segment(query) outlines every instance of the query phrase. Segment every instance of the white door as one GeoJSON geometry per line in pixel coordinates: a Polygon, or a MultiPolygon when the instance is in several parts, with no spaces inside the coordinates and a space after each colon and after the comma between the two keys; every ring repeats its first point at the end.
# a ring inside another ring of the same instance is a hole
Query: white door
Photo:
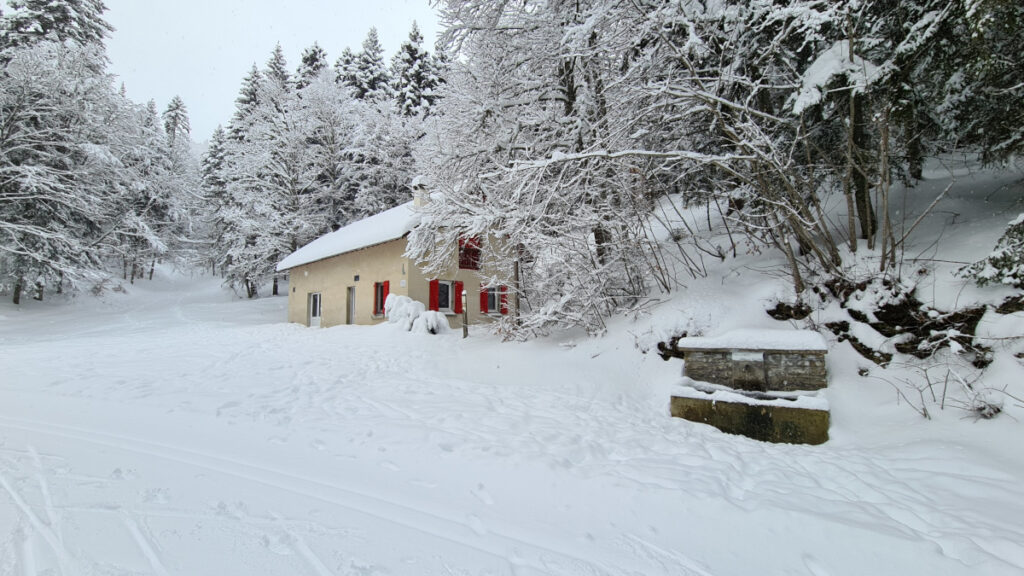
{"type": "Polygon", "coordinates": [[[321,293],[310,293],[308,306],[309,316],[308,326],[316,328],[321,327],[321,293]]]}

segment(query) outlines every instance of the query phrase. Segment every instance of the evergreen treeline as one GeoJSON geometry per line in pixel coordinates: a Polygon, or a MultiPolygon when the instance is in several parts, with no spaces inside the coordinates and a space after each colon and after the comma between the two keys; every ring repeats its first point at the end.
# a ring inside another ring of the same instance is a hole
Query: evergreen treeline
{"type": "Polygon", "coordinates": [[[331,67],[324,50],[315,44],[304,51],[296,71],[291,73],[279,45],[261,69],[254,65],[241,84],[235,112],[226,129],[217,129],[202,163],[203,190],[212,210],[212,267],[219,268],[233,288],[253,298],[261,285],[273,277],[273,294],[277,294],[276,264],[292,251],[324,233],[405,202],[411,197],[408,184],[415,175],[412,147],[424,134],[424,120],[433,108],[441,61],[424,50],[422,37],[415,25],[388,67],[375,29],[371,29],[357,54],[347,49],[331,67]]]}
{"type": "Polygon", "coordinates": [[[187,252],[191,216],[198,209],[189,193],[195,191],[198,173],[190,152],[188,114],[183,102],[176,98],[161,117],[152,101],[143,107],[128,100],[107,74],[103,40],[112,29],[102,18],[105,8],[101,0],[10,0],[8,10],[0,16],[0,206],[0,280],[17,304],[28,290],[39,300],[47,290],[61,291],[67,286],[100,285],[114,273],[134,281],[167,254],[187,252]]]}

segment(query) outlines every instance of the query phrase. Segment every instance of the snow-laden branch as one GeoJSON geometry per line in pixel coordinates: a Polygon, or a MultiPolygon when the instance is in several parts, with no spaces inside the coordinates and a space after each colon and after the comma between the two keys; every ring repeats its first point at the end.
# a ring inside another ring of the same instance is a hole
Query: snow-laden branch
{"type": "Polygon", "coordinates": [[[549,167],[553,165],[598,158],[605,159],[616,159],[633,157],[678,160],[686,160],[709,164],[724,164],[739,161],[747,161],[757,159],[754,155],[731,154],[721,155],[707,154],[686,150],[659,151],[643,150],[624,150],[612,152],[606,151],[597,151],[569,154],[554,152],[549,159],[516,162],[512,167],[511,171],[530,170],[549,167]]]}

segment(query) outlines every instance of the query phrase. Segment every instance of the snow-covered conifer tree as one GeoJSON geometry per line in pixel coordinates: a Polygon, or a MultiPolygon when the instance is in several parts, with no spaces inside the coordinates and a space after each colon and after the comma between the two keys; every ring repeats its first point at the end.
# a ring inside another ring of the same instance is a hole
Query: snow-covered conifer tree
{"type": "Polygon", "coordinates": [[[355,96],[360,99],[369,100],[384,100],[390,95],[390,81],[383,57],[384,50],[380,43],[376,28],[371,28],[368,33],[362,45],[362,49],[355,57],[353,63],[353,85],[355,96]]]}
{"type": "Polygon", "coordinates": [[[346,47],[335,63],[335,81],[338,83],[354,89],[356,85],[355,68],[355,63],[356,57],[350,48],[346,47]]]}
{"type": "Polygon", "coordinates": [[[1,45],[11,47],[23,46],[27,44],[48,40],[60,42],[71,41],[81,44],[96,43],[102,45],[103,40],[114,30],[103,18],[106,7],[102,0],[9,0],[10,11],[4,14],[0,23],[1,45]]]}
{"type": "Polygon", "coordinates": [[[392,88],[399,113],[408,116],[413,116],[423,113],[427,113],[435,98],[434,94],[439,82],[434,67],[434,61],[430,54],[423,48],[423,38],[414,21],[408,40],[402,43],[392,62],[392,88]]]}
{"type": "Polygon", "coordinates": [[[162,115],[165,133],[172,147],[174,146],[176,141],[188,142],[191,130],[187,109],[182,99],[176,95],[171,99],[162,115]]]}
{"type": "Polygon", "coordinates": [[[315,41],[314,44],[303,51],[300,63],[296,73],[296,89],[302,89],[319,76],[321,72],[329,66],[326,53],[315,41]]]}

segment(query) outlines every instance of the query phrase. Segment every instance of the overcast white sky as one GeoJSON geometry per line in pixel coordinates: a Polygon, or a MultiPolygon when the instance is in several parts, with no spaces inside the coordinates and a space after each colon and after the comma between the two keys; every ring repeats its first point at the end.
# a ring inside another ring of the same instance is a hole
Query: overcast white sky
{"type": "Polygon", "coordinates": [[[129,98],[140,103],[153,99],[161,112],[176,93],[182,97],[189,111],[193,141],[206,141],[218,123],[226,125],[231,116],[242,80],[254,62],[262,68],[279,41],[292,71],[297,67],[302,51],[316,41],[327,53],[332,64],[346,46],[358,52],[370,26],[376,26],[388,60],[406,38],[414,19],[424,36],[427,49],[432,51],[438,28],[436,14],[425,0],[106,0],[106,20],[117,29],[105,43],[111,63],[110,70],[124,82],[129,98]]]}

